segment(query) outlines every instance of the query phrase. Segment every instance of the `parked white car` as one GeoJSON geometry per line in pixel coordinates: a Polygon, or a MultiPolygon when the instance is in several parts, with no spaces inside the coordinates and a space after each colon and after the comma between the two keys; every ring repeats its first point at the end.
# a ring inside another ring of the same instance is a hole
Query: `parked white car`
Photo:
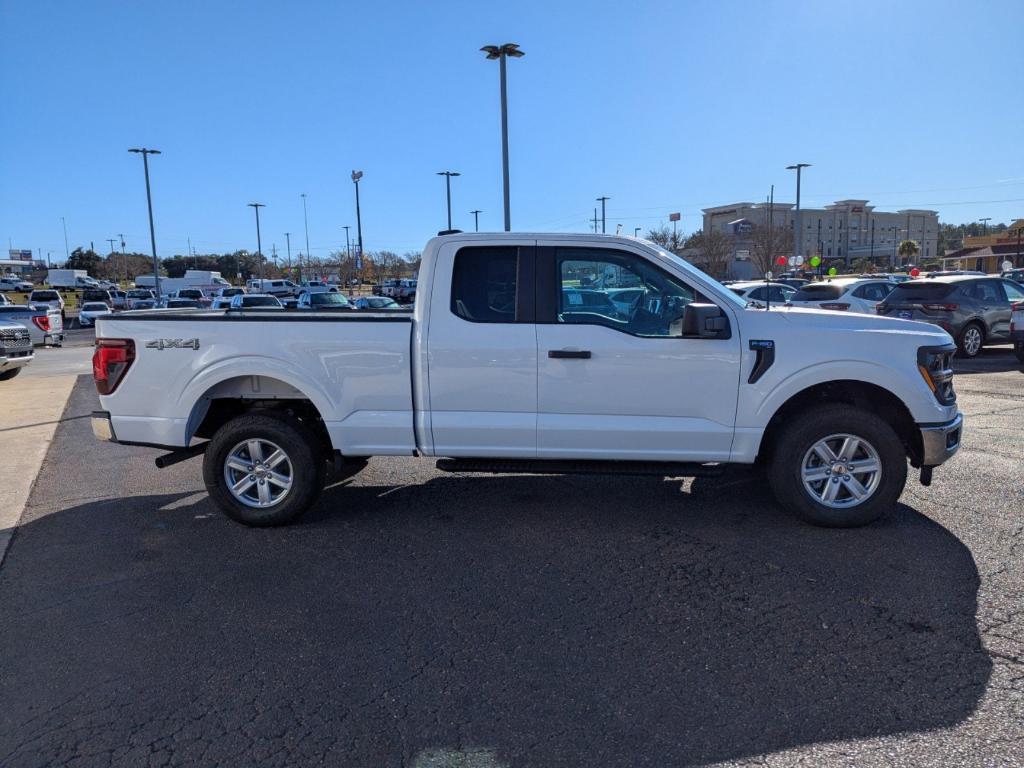
{"type": "Polygon", "coordinates": [[[238,294],[231,298],[230,309],[256,309],[282,310],[285,308],[277,297],[267,294],[238,294]]]}
{"type": "Polygon", "coordinates": [[[801,287],[789,300],[791,306],[876,315],[876,305],[883,301],[895,287],[897,283],[886,279],[866,278],[837,278],[824,282],[809,283],[801,287]]]}
{"type": "Polygon", "coordinates": [[[112,310],[106,303],[100,302],[87,302],[82,305],[79,312],[79,327],[90,327],[94,325],[97,317],[109,315],[113,314],[112,310]]]}
{"type": "Polygon", "coordinates": [[[0,278],[0,291],[9,291],[23,293],[27,293],[33,291],[34,285],[30,281],[24,280],[14,275],[6,275],[0,278]]]}
{"type": "Polygon", "coordinates": [[[281,279],[250,279],[246,284],[247,291],[256,294],[265,294],[275,296],[279,298],[290,297],[296,297],[302,292],[303,288],[289,280],[281,279]]]}
{"type": "Polygon", "coordinates": [[[832,527],[863,525],[894,509],[907,479],[907,462],[920,469],[922,483],[959,448],[962,424],[952,385],[953,340],[938,326],[881,317],[762,305],[744,300],[676,255],[635,238],[572,234],[469,233],[434,237],[424,250],[419,275],[425,289],[413,312],[327,312],[127,313],[99,319],[93,370],[102,410],[93,414],[93,431],[101,439],[168,447],[158,467],[203,454],[205,487],[229,517],[252,526],[288,523],[314,503],[324,485],[328,461],[353,474],[373,455],[438,456],[441,471],[494,473],[636,473],[682,476],[715,473],[720,463],[751,464],[760,459],[778,502],[809,522],[832,527]],[[591,292],[610,271],[619,286],[638,285],[645,293],[625,317],[611,301],[575,303],[581,284],[591,292]]]}
{"type": "Polygon", "coordinates": [[[759,281],[750,281],[746,282],[735,282],[728,285],[729,290],[746,299],[769,304],[785,304],[798,290],[782,283],[759,281]]]}

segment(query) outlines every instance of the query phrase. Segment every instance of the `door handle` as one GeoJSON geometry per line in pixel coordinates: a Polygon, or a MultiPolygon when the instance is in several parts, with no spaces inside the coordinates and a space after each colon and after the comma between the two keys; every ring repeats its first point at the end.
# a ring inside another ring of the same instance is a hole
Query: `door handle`
{"type": "Polygon", "coordinates": [[[566,350],[548,350],[548,358],[561,359],[591,359],[591,352],[588,350],[566,350]]]}

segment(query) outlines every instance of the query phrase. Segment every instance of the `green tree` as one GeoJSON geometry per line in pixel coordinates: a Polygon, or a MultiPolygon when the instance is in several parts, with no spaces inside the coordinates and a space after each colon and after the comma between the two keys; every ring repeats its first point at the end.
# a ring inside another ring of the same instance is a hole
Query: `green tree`
{"type": "Polygon", "coordinates": [[[81,246],[72,251],[65,265],[66,269],[85,269],[90,276],[95,275],[103,259],[91,249],[85,250],[81,246]]]}
{"type": "Polygon", "coordinates": [[[682,232],[680,232],[666,225],[660,226],[662,227],[649,229],[645,238],[674,253],[676,253],[686,247],[687,236],[682,232]]]}

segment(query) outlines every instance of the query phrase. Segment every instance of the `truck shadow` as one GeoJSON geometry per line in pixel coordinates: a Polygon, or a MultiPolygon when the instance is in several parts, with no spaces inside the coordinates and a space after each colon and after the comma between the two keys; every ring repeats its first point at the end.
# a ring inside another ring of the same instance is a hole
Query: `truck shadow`
{"type": "Polygon", "coordinates": [[[136,743],[143,730],[179,761],[231,739],[249,754],[276,752],[288,764],[397,765],[437,750],[470,748],[488,751],[505,765],[689,765],[744,758],[807,744],[925,731],[957,724],[972,714],[992,670],[974,622],[979,575],[970,552],[952,533],[906,506],[876,525],[852,531],[826,531],[796,523],[777,509],[756,476],[738,474],[686,484],[643,478],[438,476],[422,462],[409,462],[416,485],[395,486],[376,460],[356,481],[332,487],[299,526],[255,531],[227,522],[204,496],[174,494],[86,504],[25,524],[0,575],[0,639],[11,673],[0,680],[0,763],[47,762],[87,739],[92,747],[136,743]],[[185,727],[189,740],[166,739],[185,727]]]}

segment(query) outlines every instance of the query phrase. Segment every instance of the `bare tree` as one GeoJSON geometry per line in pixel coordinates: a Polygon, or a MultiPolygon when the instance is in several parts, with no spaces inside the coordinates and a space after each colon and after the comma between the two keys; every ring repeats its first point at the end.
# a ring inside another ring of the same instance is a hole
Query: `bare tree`
{"type": "Polygon", "coordinates": [[[716,230],[711,230],[710,232],[698,231],[686,241],[686,247],[696,249],[700,255],[697,261],[698,266],[708,274],[717,279],[725,279],[732,253],[732,240],[728,235],[716,230]]]}
{"type": "Polygon", "coordinates": [[[755,226],[751,234],[751,259],[757,272],[757,277],[763,277],[766,272],[782,272],[775,263],[776,257],[791,255],[793,248],[793,231],[787,226],[775,226],[770,228],[766,226],[755,226]]]}
{"type": "Polygon", "coordinates": [[[650,229],[645,238],[674,253],[682,249],[687,238],[684,233],[674,230],[666,225],[656,229],[650,229]]]}

